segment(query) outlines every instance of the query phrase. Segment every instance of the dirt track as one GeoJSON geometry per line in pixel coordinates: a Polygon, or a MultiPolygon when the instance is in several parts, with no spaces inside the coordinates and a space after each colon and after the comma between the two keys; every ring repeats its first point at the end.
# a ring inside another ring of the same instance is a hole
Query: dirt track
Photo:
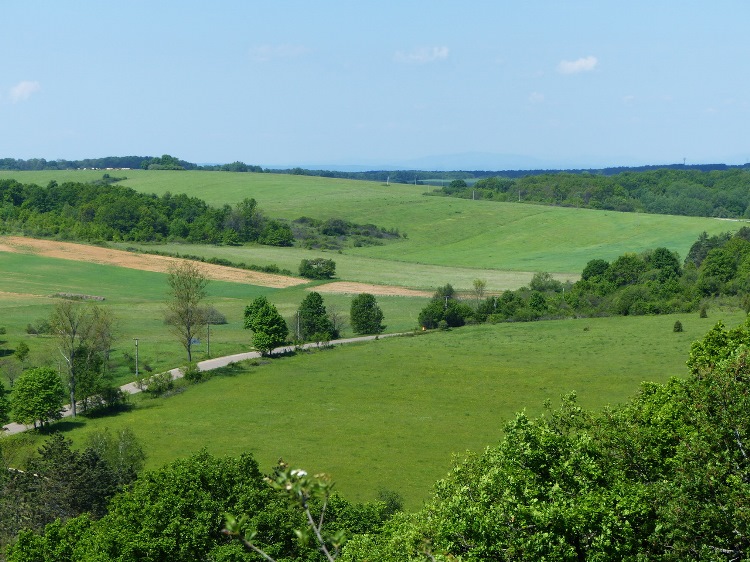
{"type": "MultiPolygon", "coordinates": [[[[66,242],[11,236],[0,236],[0,252],[7,252],[33,254],[48,257],[109,265],[154,272],[167,272],[171,265],[183,261],[178,258],[129,252],[115,249],[66,242]]],[[[288,276],[262,273],[223,266],[196,262],[206,275],[210,279],[276,288],[284,288],[307,283],[307,280],[288,276]]],[[[334,282],[318,286],[314,290],[323,293],[359,294],[365,292],[380,296],[431,296],[431,293],[398,287],[349,282],[334,282]]]]}

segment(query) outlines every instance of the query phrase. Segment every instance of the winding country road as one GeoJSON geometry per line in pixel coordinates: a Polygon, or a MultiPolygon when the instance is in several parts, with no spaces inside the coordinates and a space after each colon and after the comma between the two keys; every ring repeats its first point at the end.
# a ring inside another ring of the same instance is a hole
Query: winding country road
{"type": "MultiPolygon", "coordinates": [[[[206,371],[221,368],[244,360],[260,358],[261,354],[257,352],[246,352],[205,360],[197,363],[199,370],[206,371]]],[[[405,335],[407,333],[391,333],[385,334],[347,338],[330,341],[327,345],[339,345],[405,335]]],[[[14,423],[3,426],[4,435],[10,435],[20,433],[32,428],[34,426],[14,423]]],[[[136,383],[132,382],[119,387],[122,391],[128,394],[135,394],[141,392],[136,383]]],[[[273,354],[291,352],[300,348],[293,346],[283,346],[273,350],[273,354]]],[[[169,371],[174,379],[183,377],[182,371],[178,367],[169,371]]],[[[70,405],[65,405],[61,417],[68,417],[72,415],[70,405]]],[[[301,346],[302,349],[309,349],[319,347],[320,343],[306,343],[301,346]]]]}

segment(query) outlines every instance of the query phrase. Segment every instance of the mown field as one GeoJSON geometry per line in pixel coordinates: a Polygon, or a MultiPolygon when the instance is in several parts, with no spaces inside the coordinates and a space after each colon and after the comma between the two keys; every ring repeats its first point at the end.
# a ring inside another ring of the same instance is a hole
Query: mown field
{"type": "MultiPolygon", "coordinates": [[[[149,468],[205,448],[216,454],[236,454],[250,450],[268,471],[280,456],[295,466],[331,474],[341,492],[353,500],[371,500],[382,487],[402,493],[409,508],[416,508],[429,494],[432,484],[449,470],[452,454],[479,450],[500,440],[504,424],[519,410],[534,416],[542,412],[545,399],[557,405],[561,394],[576,390],[581,405],[593,409],[627,400],[644,380],[663,382],[670,377],[686,375],[685,362],[691,342],[700,337],[721,317],[729,326],[741,322],[741,314],[712,310],[706,320],[695,314],[658,317],[626,317],[476,326],[412,337],[390,338],[248,365],[207,382],[187,387],[182,393],[165,399],[135,398],[135,410],[112,417],[61,422],[67,436],[80,443],[93,429],[130,427],[147,448],[149,468]],[[682,334],[671,331],[675,320],[680,319],[686,329],[682,334]]],[[[39,437],[28,438],[26,448],[39,443],[39,437]]]]}
{"type": "MultiPolygon", "coordinates": [[[[292,220],[304,216],[324,219],[338,217],[359,223],[369,223],[406,233],[407,238],[381,246],[351,248],[334,255],[343,277],[358,281],[401,284],[412,287],[436,287],[454,278],[457,288],[470,288],[472,279],[487,276],[489,289],[516,288],[531,276],[493,277],[491,272],[548,272],[578,275],[588,261],[594,258],[612,259],[628,251],[638,252],[660,246],[676,251],[683,257],[702,231],[712,234],[737,229],[738,223],[706,218],[650,215],[456,199],[424,196],[429,186],[395,185],[304,176],[218,172],[185,172],[122,170],[109,173],[128,177],[122,184],[147,193],[185,193],[202,198],[214,205],[233,204],[246,197],[253,197],[268,215],[292,220]],[[439,273],[440,280],[424,279],[430,273],[439,273]],[[440,270],[431,270],[428,266],[440,266],[440,270]]],[[[259,246],[242,249],[246,262],[262,264],[273,263],[295,270],[301,256],[310,257],[319,253],[302,250],[289,251],[259,246]]],[[[92,180],[101,176],[101,171],[23,172],[2,171],[0,178],[12,177],[22,182],[45,184],[52,180],[92,180]]]]}

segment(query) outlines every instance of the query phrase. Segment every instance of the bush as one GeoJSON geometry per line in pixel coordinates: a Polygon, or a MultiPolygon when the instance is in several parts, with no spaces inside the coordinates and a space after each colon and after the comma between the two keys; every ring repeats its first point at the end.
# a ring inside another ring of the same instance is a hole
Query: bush
{"type": "Polygon", "coordinates": [[[144,380],[144,391],[156,396],[158,396],[174,388],[174,381],[171,372],[167,371],[165,372],[156,374],[144,380]]]}
{"type": "Polygon", "coordinates": [[[683,332],[683,326],[681,322],[682,321],[676,320],[678,321],[675,321],[673,329],[674,332],[677,333],[683,332]]]}
{"type": "Polygon", "coordinates": [[[333,260],[322,258],[316,258],[309,260],[303,259],[300,264],[299,269],[300,276],[311,279],[330,279],[334,277],[336,265],[333,260]]]}
{"type": "Polygon", "coordinates": [[[200,370],[196,362],[192,362],[182,368],[183,377],[189,382],[193,383],[200,382],[208,378],[208,374],[205,372],[200,370]]]}

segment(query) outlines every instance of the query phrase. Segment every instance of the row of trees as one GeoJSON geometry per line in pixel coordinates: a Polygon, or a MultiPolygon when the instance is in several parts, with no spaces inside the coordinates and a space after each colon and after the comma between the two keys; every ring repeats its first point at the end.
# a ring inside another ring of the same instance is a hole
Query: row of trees
{"type": "Polygon", "coordinates": [[[516,178],[496,176],[482,179],[470,186],[462,179],[457,179],[432,193],[464,198],[515,202],[519,201],[576,207],[678,215],[728,217],[750,217],[750,170],[744,168],[704,171],[693,169],[660,169],[637,172],[628,171],[611,175],[583,173],[579,174],[561,172],[527,176],[516,178]]]}
{"type": "MultiPolygon", "coordinates": [[[[357,506],[330,492],[328,479],[282,464],[265,479],[251,456],[218,459],[204,452],[144,475],[108,501],[104,515],[96,501],[85,514],[68,513],[45,527],[22,531],[7,552],[9,562],[88,560],[339,560],[343,561],[464,560],[745,560],[750,553],[750,396],[750,322],[729,331],[720,323],[691,348],[688,364],[691,376],[662,384],[644,383],[636,396],[626,404],[590,412],[577,405],[574,393],[563,398],[561,406],[534,419],[521,412],[507,424],[501,442],[457,461],[448,475],[435,484],[433,497],[416,513],[401,513],[396,505],[382,501],[357,506]]],[[[97,478],[97,490],[110,480],[103,476],[97,478]]],[[[83,493],[76,501],[88,501],[89,495],[83,493]]],[[[50,447],[61,449],[59,437],[50,447]]]]}
{"type": "MultiPolygon", "coordinates": [[[[244,310],[244,327],[252,331],[252,342],[254,347],[263,354],[269,354],[276,348],[288,343],[291,332],[295,342],[328,342],[339,337],[343,322],[335,311],[327,311],[321,295],[313,291],[304,298],[292,321],[292,330],[288,325],[275,306],[269,302],[265,296],[256,297],[244,310]]],[[[384,331],[383,313],[373,295],[363,292],[352,300],[350,311],[350,320],[353,331],[357,334],[378,334],[384,331]]]]}

